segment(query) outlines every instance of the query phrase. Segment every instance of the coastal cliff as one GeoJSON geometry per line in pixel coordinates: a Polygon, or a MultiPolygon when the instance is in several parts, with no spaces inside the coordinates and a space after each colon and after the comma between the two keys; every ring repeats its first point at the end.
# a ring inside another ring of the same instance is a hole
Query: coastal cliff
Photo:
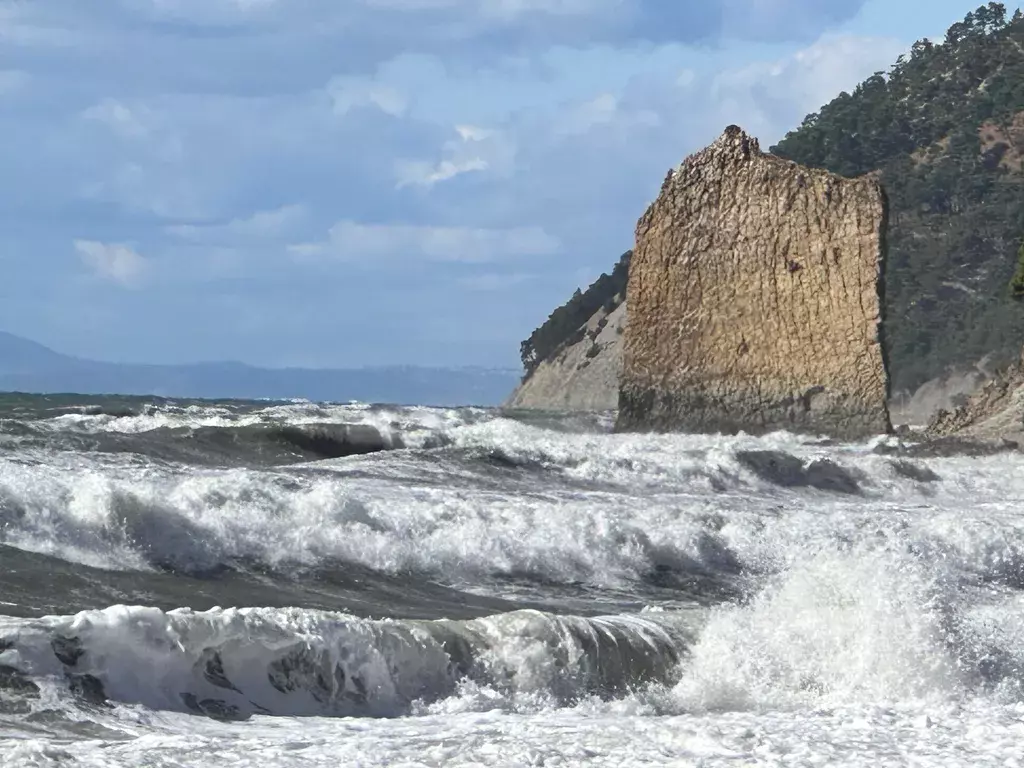
{"type": "Polygon", "coordinates": [[[976,391],[961,405],[951,410],[940,410],[928,425],[927,432],[930,436],[939,437],[957,436],[970,438],[1011,440],[1019,445],[1024,445],[1024,352],[1020,360],[994,376],[976,391]]]}
{"type": "Polygon", "coordinates": [[[886,200],[880,185],[871,178],[848,179],[761,153],[757,140],[731,125],[719,139],[668,174],[658,197],[638,222],[628,285],[628,303],[617,427],[623,430],[746,431],[755,433],[784,428],[851,438],[891,431],[887,405],[888,379],[881,340],[882,301],[881,282],[885,245],[886,200]]]}
{"type": "MultiPolygon", "coordinates": [[[[775,156],[851,178],[873,175],[885,187],[889,208],[883,304],[887,369],[895,399],[895,419],[924,425],[938,408],[950,410],[991,376],[974,370],[975,361],[986,359],[986,368],[999,369],[1017,357],[1024,341],[1024,311],[1010,298],[1021,294],[1019,274],[1024,267],[1024,87],[1024,13],[1009,15],[1001,5],[988,3],[950,27],[942,42],[919,41],[885,72],[877,72],[850,91],[838,94],[770,149],[775,156]]],[[[552,345],[531,342],[564,339],[563,324],[547,320],[524,345],[533,357],[523,357],[527,374],[562,353],[552,345]]],[[[573,316],[569,333],[583,327],[599,307],[590,307],[583,318],[573,316]]]]}
{"type": "Polygon", "coordinates": [[[584,291],[577,290],[568,302],[554,310],[545,322],[522,343],[520,351],[525,373],[519,385],[505,403],[505,407],[557,411],[597,411],[614,410],[617,406],[622,357],[621,342],[625,321],[625,288],[632,251],[627,251],[621,257],[610,274],[603,274],[584,291]]]}
{"type": "Polygon", "coordinates": [[[617,408],[622,358],[621,342],[625,324],[626,308],[623,302],[610,311],[600,308],[588,319],[582,329],[584,333],[562,346],[556,355],[542,360],[516,389],[506,403],[506,407],[564,411],[605,411],[617,408]]]}

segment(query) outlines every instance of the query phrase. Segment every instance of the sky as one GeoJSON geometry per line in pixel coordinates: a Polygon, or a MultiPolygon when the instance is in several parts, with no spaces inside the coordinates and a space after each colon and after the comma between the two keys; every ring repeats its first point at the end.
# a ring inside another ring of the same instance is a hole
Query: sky
{"type": "Polygon", "coordinates": [[[519,343],[572,293],[610,268],[631,243],[636,220],[656,194],[667,170],[735,123],[759,137],[765,149],[840,92],[890,64],[918,38],[941,38],[946,28],[981,3],[946,0],[0,0],[0,330],[32,338],[67,354],[123,362],[234,360],[265,366],[346,367],[395,364],[518,368],[519,343]]]}

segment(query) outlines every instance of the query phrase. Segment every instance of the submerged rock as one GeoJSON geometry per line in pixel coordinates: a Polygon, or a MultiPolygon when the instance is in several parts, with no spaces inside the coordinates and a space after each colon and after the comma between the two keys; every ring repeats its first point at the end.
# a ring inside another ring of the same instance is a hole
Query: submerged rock
{"type": "Polygon", "coordinates": [[[917,435],[913,441],[901,442],[895,445],[877,445],[873,451],[879,454],[915,458],[974,457],[985,457],[1020,450],[1021,446],[1017,441],[1003,438],[990,439],[959,435],[937,436],[917,435]]]}
{"type": "Polygon", "coordinates": [[[658,197],[639,221],[630,269],[618,425],[621,430],[740,431],[759,433],[782,428],[852,439],[891,430],[887,403],[888,379],[881,340],[882,288],[886,200],[880,185],[873,178],[848,179],[761,153],[757,141],[731,125],[719,139],[668,174],[658,197]]]}
{"type": "Polygon", "coordinates": [[[903,477],[920,482],[926,483],[939,481],[942,478],[927,466],[917,464],[903,459],[899,459],[891,462],[892,467],[896,473],[903,477]]]}
{"type": "Polygon", "coordinates": [[[828,459],[815,459],[806,463],[796,457],[781,451],[769,450],[740,451],[737,455],[738,461],[763,480],[785,487],[809,487],[843,494],[858,494],[860,490],[857,474],[828,459]]]}

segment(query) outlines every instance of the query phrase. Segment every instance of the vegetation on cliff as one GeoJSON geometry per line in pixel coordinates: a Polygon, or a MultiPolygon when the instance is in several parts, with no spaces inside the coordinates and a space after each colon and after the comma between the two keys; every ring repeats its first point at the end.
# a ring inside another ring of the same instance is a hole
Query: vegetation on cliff
{"type": "Polygon", "coordinates": [[[1018,253],[1018,257],[1016,269],[1010,283],[1010,295],[1016,300],[1024,299],[1024,244],[1022,244],[1018,253]]]}
{"type": "Polygon", "coordinates": [[[585,325],[598,309],[604,308],[609,313],[624,299],[630,260],[633,251],[627,251],[620,258],[610,275],[604,273],[584,292],[577,289],[568,302],[554,310],[543,325],[535,330],[528,339],[521,343],[521,357],[527,378],[539,363],[552,357],[559,349],[582,340],[585,333],[585,325]]]}
{"type": "Polygon", "coordinates": [[[886,341],[894,389],[913,388],[953,365],[972,363],[992,351],[1005,359],[1017,356],[1024,338],[1024,311],[1007,296],[1024,294],[1024,261],[1018,255],[1024,236],[1024,17],[1019,11],[1009,20],[1003,3],[984,5],[950,28],[943,43],[920,41],[887,72],[877,72],[850,93],[844,92],[780,141],[771,152],[803,164],[850,176],[878,172],[889,196],[890,213],[886,283],[886,341]]]}

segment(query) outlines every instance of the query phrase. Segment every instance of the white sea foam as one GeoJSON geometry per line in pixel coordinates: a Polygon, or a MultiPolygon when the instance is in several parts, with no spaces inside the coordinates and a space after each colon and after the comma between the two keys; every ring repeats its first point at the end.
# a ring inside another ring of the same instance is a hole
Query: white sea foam
{"type": "Polygon", "coordinates": [[[165,716],[125,712],[117,737],[67,744],[44,738],[0,740],[6,767],[69,765],[109,768],[140,766],[357,766],[368,768],[402,766],[452,767],[595,766],[610,768],[641,766],[791,766],[795,765],[888,766],[1012,766],[1019,763],[1024,706],[997,707],[980,702],[936,707],[856,705],[813,711],[658,716],[633,703],[619,708],[589,705],[537,714],[508,713],[500,710],[369,721],[308,718],[300,721],[265,718],[229,726],[180,715],[165,716]]]}
{"type": "Polygon", "coordinates": [[[898,474],[889,458],[871,453],[866,446],[828,447],[781,433],[758,439],[745,437],[567,434],[498,419],[447,429],[448,449],[402,451],[279,470],[197,469],[143,462],[121,455],[60,454],[38,464],[13,456],[0,459],[0,516],[5,543],[107,568],[132,569],[152,564],[203,569],[241,557],[271,563],[353,562],[390,573],[423,572],[457,583],[472,582],[487,574],[519,574],[556,582],[623,587],[659,570],[776,572],[843,541],[876,541],[900,531],[907,546],[952,560],[977,579],[1024,579],[1024,523],[1016,510],[1024,492],[1024,476],[1014,455],[922,460],[940,479],[925,483],[898,474]],[[785,488],[757,475],[738,458],[744,450],[783,450],[807,462],[828,457],[857,478],[861,492],[851,495],[800,487],[785,488]]]}
{"type": "Polygon", "coordinates": [[[457,694],[462,683],[488,689],[510,709],[525,701],[533,708],[572,702],[593,692],[626,691],[646,678],[665,682],[672,676],[696,625],[691,614],[583,618],[522,611],[469,621],[373,621],[345,615],[295,609],[215,609],[201,613],[183,610],[166,613],[153,608],[118,606],[103,610],[37,620],[0,620],[0,666],[49,686],[88,676],[102,696],[115,703],[142,704],[153,710],[193,711],[235,719],[253,714],[392,717],[457,694]]]}
{"type": "MultiPolygon", "coordinates": [[[[510,591],[495,573],[532,577],[544,588],[578,585],[621,590],[649,606],[639,617],[612,619],[605,642],[626,632],[655,642],[669,622],[686,619],[679,665],[662,686],[604,690],[593,682],[616,665],[586,667],[599,624],[526,612],[455,624],[373,622],[302,610],[247,609],[192,613],[120,608],[43,620],[0,620],[0,635],[17,637],[0,662],[24,671],[43,688],[43,707],[61,711],[68,722],[37,726],[5,711],[0,688],[0,751],[9,765],[445,765],[1015,765],[1024,733],[1024,464],[1018,455],[914,459],[918,474],[873,451],[876,442],[838,446],[781,433],[763,437],[585,434],[452,411],[382,412],[345,405],[345,419],[401,419],[440,446],[265,470],[194,469],[114,455],[7,455],[0,460],[0,530],[7,543],[122,570],[162,564],[204,567],[241,556],[272,563],[346,561],[397,574],[419,574],[480,591],[510,591]],[[733,578],[745,597],[687,615],[673,610],[676,601],[641,590],[653,573],[733,578]],[[116,706],[90,709],[69,705],[67,673],[95,675],[116,706]],[[797,459],[797,481],[789,486],[753,468],[744,451],[778,451],[797,459]],[[231,725],[189,714],[182,693],[249,712],[271,711],[231,725]],[[285,694],[272,684],[267,669],[287,656],[307,683],[285,694]],[[811,466],[838,467],[846,492],[800,484],[811,466]],[[79,668],[65,668],[54,654],[54,636],[81,638],[79,668]],[[471,655],[452,644],[459,637],[477,651],[471,655]],[[457,664],[472,656],[477,675],[457,664]],[[83,740],[88,726],[108,729],[83,740]]],[[[297,404],[280,420],[325,419],[313,406],[297,404]]]]}
{"type": "MultiPolygon", "coordinates": [[[[51,725],[56,733],[82,731],[82,722],[103,725],[106,736],[68,746],[50,738],[11,738],[0,744],[11,765],[46,765],[63,760],[84,765],[184,764],[297,765],[630,765],[827,764],[1014,765],[1024,731],[1024,703],[1018,685],[1024,645],[1024,604],[1018,596],[996,595],[986,604],[963,598],[938,570],[893,548],[823,555],[779,577],[749,604],[718,608],[703,625],[687,620],[684,635],[697,635],[691,652],[679,641],[681,680],[673,687],[654,686],[604,699],[587,693],[580,659],[592,658],[569,630],[597,632],[602,624],[525,612],[459,624],[458,635],[447,622],[373,622],[307,611],[234,610],[197,613],[118,608],[71,617],[0,622],[0,637],[13,642],[0,659],[49,689],[45,705],[63,707],[67,723],[51,725]],[[52,696],[67,673],[95,675],[117,706],[74,711],[52,696]],[[486,676],[459,681],[451,662],[462,658],[443,637],[462,637],[480,649],[486,676]],[[213,715],[244,715],[264,708],[277,716],[256,715],[229,725],[178,713],[195,705],[213,715]],[[54,647],[77,658],[72,669],[58,662],[54,647]],[[54,646],[53,636],[80,639],[80,645],[54,646]],[[998,654],[1005,660],[1001,670],[984,663],[998,654]],[[323,718],[358,713],[358,720],[323,718]]],[[[604,619],[606,629],[631,634],[641,646],[666,638],[665,626],[645,617],[604,619]]]]}
{"type": "Polygon", "coordinates": [[[316,404],[302,401],[246,410],[217,405],[149,406],[137,414],[81,413],[67,413],[33,423],[37,428],[49,432],[72,431],[85,434],[110,433],[140,434],[162,429],[232,428],[263,425],[364,424],[376,427],[384,434],[396,431],[403,435],[407,444],[420,445],[435,434],[484,418],[488,411],[480,408],[445,409],[421,406],[393,407],[372,406],[360,403],[340,404],[316,404]]]}

